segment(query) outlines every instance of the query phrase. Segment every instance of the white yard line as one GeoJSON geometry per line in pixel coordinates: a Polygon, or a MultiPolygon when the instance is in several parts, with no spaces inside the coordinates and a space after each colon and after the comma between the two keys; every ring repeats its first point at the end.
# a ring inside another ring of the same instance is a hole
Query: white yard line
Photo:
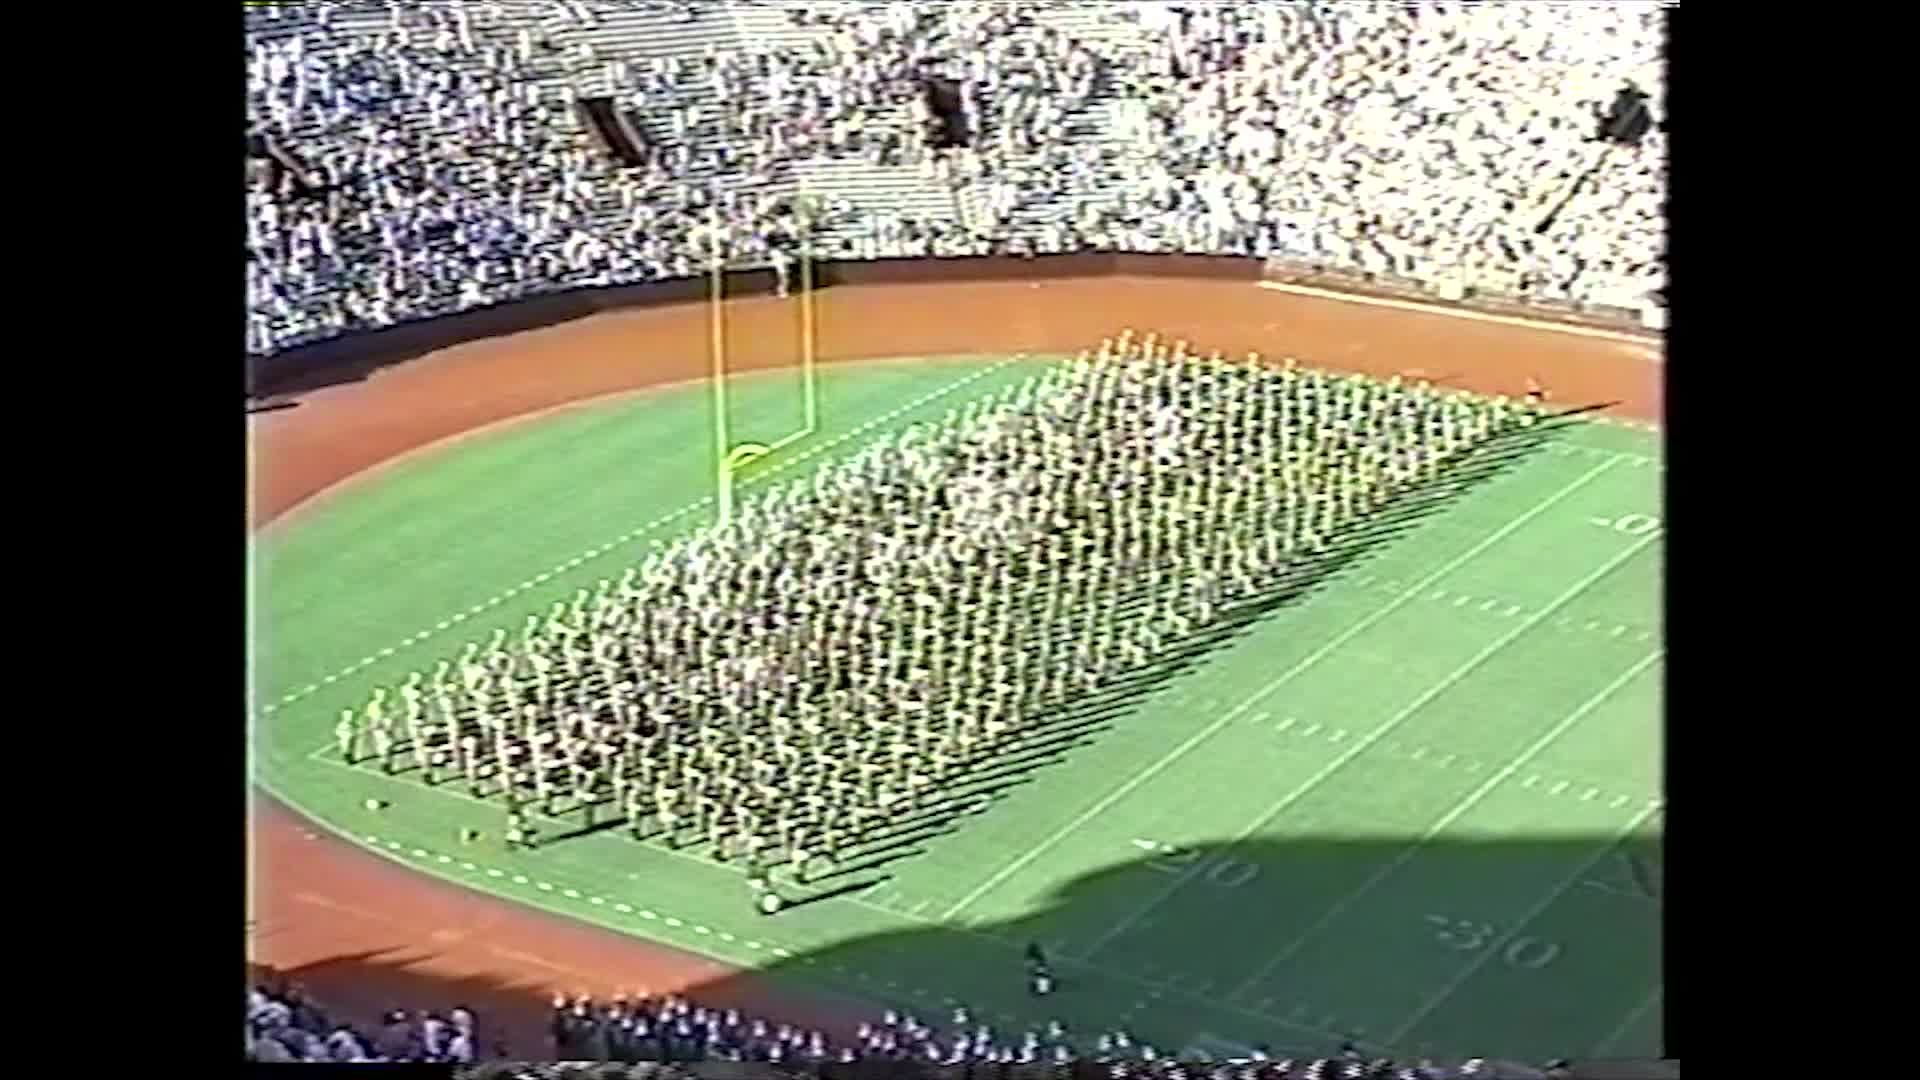
{"type": "MultiPolygon", "coordinates": [[[[579,554],[527,579],[480,603],[440,618],[429,626],[338,671],[259,707],[260,715],[269,715],[314,693],[319,689],[447,630],[562,573],[575,568],[645,534],[712,503],[712,495],[632,529],[613,540],[579,554]]],[[[824,443],[805,450],[738,481],[739,488],[753,484],[828,451],[916,409],[1027,358],[1017,354],[941,386],[824,443]]]]}
{"type": "Polygon", "coordinates": [[[1635,1008],[1630,1011],[1623,1021],[1594,1047],[1589,1056],[1600,1057],[1608,1052],[1615,1045],[1649,1008],[1662,998],[1664,991],[1663,986],[1656,986],[1635,1008]]]}
{"type": "Polygon", "coordinates": [[[1262,281],[1256,283],[1260,288],[1296,295],[1495,324],[1623,342],[1645,347],[1656,362],[1664,362],[1664,336],[1651,331],[1637,333],[1611,330],[1549,320],[1504,315],[1444,305],[1370,296],[1282,282],[1262,281]]]}
{"type": "Polygon", "coordinates": [[[1659,906],[1659,901],[1645,894],[1618,888],[1601,881],[1591,879],[1583,882],[1583,886],[1606,894],[1631,900],[1641,903],[1659,906]]]}
{"type": "Polygon", "coordinates": [[[1512,924],[1508,930],[1486,946],[1470,963],[1432,995],[1386,1039],[1387,1043],[1396,1045],[1413,1029],[1519,935],[1569,889],[1584,878],[1600,861],[1612,853],[1617,844],[1633,834],[1659,807],[1658,803],[1641,808],[1615,837],[1615,841],[1584,861],[1557,886],[1512,924]]]}
{"type": "MultiPolygon", "coordinates": [[[[1059,960],[1065,966],[1131,985],[1158,995],[1174,996],[1247,1018],[1324,1038],[1338,1039],[1349,1037],[1346,1033],[1329,1028],[1307,1024],[1232,1004],[1215,996],[1184,989],[1179,985],[1180,975],[1174,976],[1172,981],[1150,979],[1069,956],[1060,956],[1059,960]]],[[[950,927],[938,919],[918,916],[905,911],[875,904],[858,895],[841,898],[853,905],[902,918],[914,924],[956,932],[990,941],[1010,949],[1021,949],[1025,942],[978,927],[950,927]]],[[[1356,1045],[1369,1049],[1388,1050],[1385,1045],[1355,1039],[1356,1045]]]]}
{"type": "Polygon", "coordinates": [[[1537,739],[1506,765],[1489,777],[1457,803],[1393,860],[1384,865],[1304,931],[1286,948],[1273,957],[1231,993],[1230,998],[1240,997],[1263,980],[1423,849],[1456,820],[1614,693],[1662,657],[1664,650],[1656,650],[1612,680],[1537,739]]]}
{"type": "Polygon", "coordinates": [[[941,921],[947,921],[1080,828],[1270,694],[1358,634],[1395,611],[1434,582],[1447,575],[1544,512],[1616,463],[1618,457],[1609,457],[1458,556],[1439,567],[1414,586],[1330,640],[1216,720],[1202,728],[1033,847],[1007,863],[942,913],[941,921]]]}
{"type": "MultiPolygon", "coordinates": [[[[1654,538],[1647,535],[1621,551],[1596,570],[1580,579],[1540,610],[1496,639],[1346,750],[1333,758],[1261,815],[1234,834],[1224,847],[1232,848],[1308,794],[1338,771],[1513,641],[1644,548],[1654,538]]],[[[1091,957],[1101,948],[1125,932],[1190,881],[1202,868],[1205,860],[1198,860],[1169,882],[1157,894],[1126,917],[1115,922],[1091,944],[1084,955],[1091,957]]]]}

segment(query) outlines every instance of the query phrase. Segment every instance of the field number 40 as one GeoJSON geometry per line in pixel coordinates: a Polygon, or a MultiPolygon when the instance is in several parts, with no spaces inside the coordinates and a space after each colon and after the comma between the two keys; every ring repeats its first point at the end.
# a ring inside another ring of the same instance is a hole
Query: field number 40
{"type": "Polygon", "coordinates": [[[1596,518],[1596,523],[1628,536],[1647,536],[1662,529],[1662,521],[1659,517],[1637,513],[1623,515],[1609,520],[1596,518]]]}
{"type": "MultiPolygon", "coordinates": [[[[1498,930],[1491,925],[1439,915],[1428,915],[1425,920],[1436,928],[1436,937],[1442,944],[1460,951],[1476,951],[1486,947],[1498,937],[1498,930]]],[[[1505,943],[1500,950],[1501,958],[1509,966],[1529,970],[1538,970],[1552,963],[1562,951],[1556,943],[1520,935],[1505,943]]]]}

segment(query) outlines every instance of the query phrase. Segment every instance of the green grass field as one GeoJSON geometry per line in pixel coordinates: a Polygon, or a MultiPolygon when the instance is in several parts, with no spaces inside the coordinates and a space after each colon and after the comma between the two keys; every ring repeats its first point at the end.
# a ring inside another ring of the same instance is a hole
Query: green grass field
{"type": "MultiPolygon", "coordinates": [[[[1606,424],[1568,424],[1493,475],[1346,565],[1174,679],[1112,714],[955,831],[920,839],[898,860],[829,884],[866,887],[766,918],[753,913],[738,873],[698,857],[599,832],[524,855],[455,840],[463,826],[497,834],[503,812],[463,793],[348,767],[327,747],[338,710],[592,583],[713,513],[708,392],[694,385],[588,405],[466,439],[383,468],[269,531],[255,544],[255,780],[335,831],[417,869],[549,911],[926,1013],[956,999],[1003,1025],[1060,1018],[1081,1032],[1120,1022],[1162,1048],[1327,1050],[1344,1035],[1405,1054],[1653,1055],[1659,1046],[1659,868],[1661,483],[1658,436],[1606,424]],[[1046,944],[1061,977],[1060,993],[1038,1002],[1026,995],[1018,954],[1029,940],[1046,944]],[[372,795],[394,804],[378,814],[360,807],[372,795]]],[[[955,359],[832,366],[820,372],[821,431],[749,470],[740,489],[858,448],[874,431],[937,416],[974,395],[1026,376],[1039,361],[955,359]]],[[[745,377],[732,383],[733,438],[771,441],[798,425],[799,400],[791,373],[745,377]]]]}

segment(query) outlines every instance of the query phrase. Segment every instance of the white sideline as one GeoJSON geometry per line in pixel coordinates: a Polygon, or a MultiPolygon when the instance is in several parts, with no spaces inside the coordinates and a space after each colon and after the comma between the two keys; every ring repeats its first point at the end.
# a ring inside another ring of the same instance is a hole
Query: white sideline
{"type": "Polygon", "coordinates": [[[1261,288],[1296,295],[1442,316],[1622,342],[1648,347],[1657,362],[1664,362],[1664,337],[1653,332],[1641,333],[1614,331],[1555,321],[1503,315],[1444,305],[1377,297],[1282,282],[1264,281],[1255,282],[1261,288]]]}

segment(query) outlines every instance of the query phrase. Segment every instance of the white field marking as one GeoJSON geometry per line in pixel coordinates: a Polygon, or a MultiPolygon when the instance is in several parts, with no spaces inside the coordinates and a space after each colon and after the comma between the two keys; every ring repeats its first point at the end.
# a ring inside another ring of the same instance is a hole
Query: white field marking
{"type": "Polygon", "coordinates": [[[1621,1024],[1595,1045],[1589,1056],[1598,1058],[1613,1048],[1618,1041],[1651,1006],[1662,997],[1664,991],[1662,986],[1656,986],[1641,1003],[1630,1011],[1621,1024]]]}
{"type": "Polygon", "coordinates": [[[677,918],[669,916],[664,921],[671,927],[679,927],[683,925],[683,921],[677,918]]]}
{"type": "MultiPolygon", "coordinates": [[[[1236,716],[1258,705],[1266,696],[1370,626],[1394,612],[1411,597],[1400,595],[1331,639],[1210,724],[1191,735],[1150,766],[1146,767],[1032,848],[1007,863],[948,908],[941,916],[942,921],[950,920],[970,904],[1080,828],[1233,720],[1236,716]]],[[[1611,466],[1617,459],[1609,457],[1462,553],[1428,574],[1417,587],[1425,589],[1544,512],[1611,466]]]]}
{"type": "Polygon", "coordinates": [[[554,891],[554,887],[550,882],[541,881],[536,883],[536,888],[540,889],[541,891],[550,892],[554,891]]]}
{"type": "Polygon", "coordinates": [[[1656,650],[1612,680],[1530,744],[1516,757],[1483,781],[1430,826],[1392,860],[1371,875],[1358,887],[1337,902],[1284,949],[1273,956],[1228,996],[1238,999],[1291,958],[1308,942],[1346,913],[1356,903],[1413,858],[1455,821],[1624,685],[1658,660],[1663,653],[1656,650]]]}
{"type": "Polygon", "coordinates": [[[1651,332],[1639,333],[1609,330],[1546,320],[1496,314],[1435,304],[1360,295],[1296,284],[1263,280],[1256,283],[1258,287],[1272,291],[1349,303],[1403,310],[1446,317],[1622,342],[1645,347],[1655,362],[1664,362],[1663,337],[1651,332]]]}
{"type": "MultiPolygon", "coordinates": [[[[1027,358],[1022,354],[1009,357],[967,376],[937,388],[826,442],[793,455],[743,477],[737,483],[741,487],[758,482],[824,453],[885,423],[1027,358]]],[[[469,614],[477,614],[543,582],[560,572],[612,550],[618,544],[610,543],[601,545],[519,584],[467,609],[469,614]]],[[[622,540],[629,540],[673,521],[712,501],[713,496],[705,496],[697,502],[645,523],[622,535],[622,540]]],[[[282,698],[280,704],[285,705],[312,695],[320,687],[309,685],[282,698]]],[[[452,617],[437,622],[432,631],[421,631],[411,636],[410,642],[425,640],[422,636],[447,629],[452,617]]],[[[374,657],[369,657],[334,674],[336,679],[376,662],[374,657]]],[[[400,646],[383,649],[380,656],[390,656],[409,643],[404,640],[400,646]]]]}
{"type": "MultiPolygon", "coordinates": [[[[1107,968],[1062,953],[1057,957],[1063,965],[1137,987],[1154,996],[1170,995],[1253,1020],[1277,1025],[1322,1038],[1345,1038],[1349,1033],[1320,1028],[1267,1013],[1251,1010],[1217,998],[1186,991],[1168,981],[1158,981],[1143,976],[1142,972],[1151,970],[1151,965],[1137,963],[1135,971],[1107,968]]],[[[983,928],[951,925],[939,919],[915,918],[923,925],[966,933],[997,944],[1010,950],[1024,948],[1025,939],[1015,939],[983,928]]],[[[1392,1048],[1355,1038],[1355,1044],[1363,1049],[1389,1052],[1392,1048]]],[[[884,912],[889,909],[878,908],[857,896],[846,898],[853,905],[884,912]]],[[[958,1005],[957,999],[946,997],[945,1004],[958,1005]]]]}
{"type": "MultiPolygon", "coordinates": [[[[607,901],[601,896],[583,896],[573,888],[561,889],[562,894],[572,899],[585,899],[587,903],[598,906],[606,905],[607,901]]],[[[723,931],[717,933],[706,926],[692,926],[696,933],[717,936],[728,942],[736,940],[734,935],[723,931]]],[[[439,863],[448,863],[452,861],[449,856],[413,849],[412,854],[421,857],[428,857],[439,863]]],[[[614,910],[626,914],[634,914],[634,909],[624,902],[611,903],[614,910]]],[[[361,838],[377,848],[383,843],[380,837],[367,833],[361,838]]],[[[484,868],[488,875],[496,877],[504,876],[501,870],[493,868],[484,868]]],[[[656,917],[653,911],[643,910],[637,913],[643,918],[652,919],[656,917]]],[[[398,851],[402,846],[396,841],[386,840],[384,845],[398,851]]],[[[541,890],[552,891],[553,886],[545,882],[534,882],[541,890]]],[[[523,875],[514,875],[512,879],[521,885],[529,880],[523,875]]],[[[471,863],[461,863],[463,868],[471,870],[482,869],[471,863]]],[[[671,925],[680,925],[678,920],[669,917],[665,920],[671,925]]],[[[751,942],[752,948],[759,948],[761,943],[751,942]]],[[[545,909],[559,913],[557,909],[546,907],[545,909]]]]}
{"type": "MultiPolygon", "coordinates": [[[[1418,711],[1555,610],[1566,604],[1627,560],[1652,538],[1645,537],[1619,552],[1594,571],[1575,582],[1536,614],[1518,623],[1373,730],[1317,770],[1308,779],[1232,836],[1224,847],[1232,849],[1278,814],[1291,806],[1418,711]]],[[[1124,932],[1139,919],[1184,886],[1204,867],[1199,860],[1175,877],[1131,915],[1115,922],[1089,947],[1087,957],[1124,932]]]]}
{"type": "Polygon", "coordinates": [[[1581,884],[1586,887],[1611,895],[1658,906],[1659,901],[1642,893],[1621,889],[1601,881],[1593,879],[1588,879],[1581,884]]]}
{"type": "MultiPolygon", "coordinates": [[[[1581,863],[1577,868],[1530,909],[1512,923],[1512,927],[1484,949],[1453,978],[1432,995],[1387,1037],[1387,1043],[1396,1044],[1485,965],[1494,955],[1503,953],[1506,947],[1563,894],[1581,880],[1603,859],[1612,853],[1613,844],[1609,844],[1581,863]]],[[[1650,805],[1641,809],[1616,835],[1616,842],[1632,835],[1656,808],[1650,805]]]]}
{"type": "MultiPolygon", "coordinates": [[[[1423,761],[1436,767],[1456,771],[1477,772],[1487,767],[1480,762],[1424,745],[1406,746],[1389,739],[1377,744],[1382,752],[1416,761],[1423,761]]],[[[1606,791],[1589,779],[1577,778],[1569,779],[1568,784],[1584,784],[1594,791],[1596,798],[1607,795],[1606,791]]],[[[1612,808],[1624,807],[1634,799],[1625,794],[1613,794],[1609,803],[1612,808]]],[[[1524,777],[1519,786],[1526,789],[1535,789],[1543,780],[1538,774],[1524,777]]],[[[1348,733],[1343,729],[1327,736],[1329,741],[1337,742],[1348,733]]],[[[1152,851],[1155,841],[1135,840],[1135,844],[1152,851]]]]}

